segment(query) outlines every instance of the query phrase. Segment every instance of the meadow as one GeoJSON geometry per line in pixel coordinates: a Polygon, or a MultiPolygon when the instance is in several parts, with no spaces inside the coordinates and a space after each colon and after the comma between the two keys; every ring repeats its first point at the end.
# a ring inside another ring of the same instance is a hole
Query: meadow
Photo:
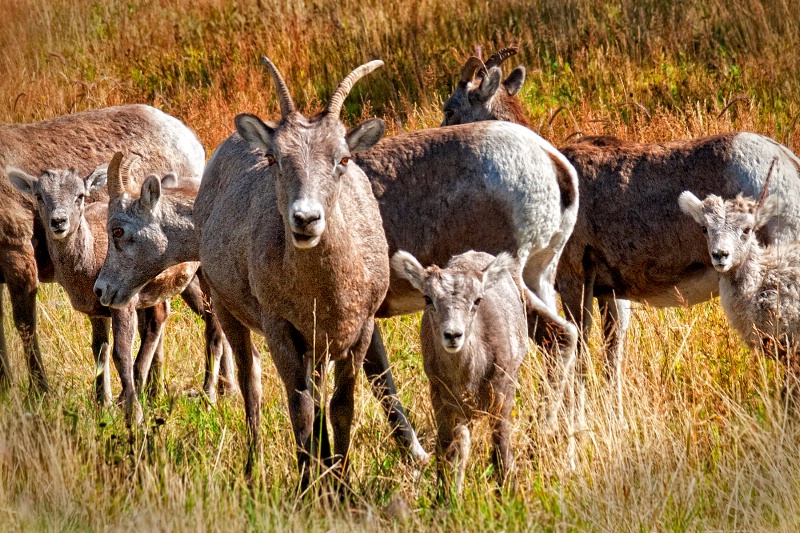
{"type": "MultiPolygon", "coordinates": [[[[3,317],[14,374],[13,388],[0,398],[0,529],[4,531],[57,530],[289,530],[310,531],[383,530],[796,531],[800,526],[800,424],[780,398],[783,368],[747,350],[731,330],[717,301],[688,308],[658,309],[635,305],[623,370],[626,426],[616,422],[611,392],[602,374],[600,336],[588,339],[592,360],[586,430],[577,436],[577,466],[570,468],[564,439],[543,438],[537,420],[543,359],[533,347],[522,370],[514,420],[517,468],[515,492],[501,500],[493,494],[487,427],[478,424],[463,500],[451,506],[436,505],[434,466],[418,470],[407,464],[388,434],[389,428],[363,377],[358,388],[349,480],[353,496],[346,506],[330,506],[312,496],[297,497],[298,474],[284,391],[258,337],[263,362],[263,459],[252,487],[244,481],[245,431],[241,399],[228,397],[212,408],[197,394],[202,380],[202,325],[181,302],[174,302],[167,328],[167,394],[145,405],[146,426],[131,436],[118,409],[98,410],[90,399],[93,370],[88,319],[72,310],[61,288],[49,283],[39,290],[39,335],[53,392],[43,400],[27,396],[27,372],[6,297],[3,317]]],[[[513,43],[522,49],[504,68],[525,64],[529,75],[520,95],[536,131],[559,147],[580,135],[607,134],[649,143],[743,129],[766,134],[800,153],[800,3],[796,0],[659,0],[409,1],[405,2],[296,0],[287,1],[159,0],[0,0],[0,122],[29,122],[96,107],[137,102],[150,103],[179,118],[197,132],[208,154],[233,131],[233,116],[243,111],[274,118],[279,112],[274,89],[257,58],[263,53],[281,69],[301,110],[316,112],[344,74],[369,59],[382,58],[387,65],[359,82],[346,102],[345,123],[379,115],[387,120],[390,135],[441,123],[441,105],[457,81],[462,63],[479,44],[486,53],[513,43]]],[[[402,399],[428,452],[434,449],[435,429],[418,342],[418,315],[380,322],[402,399]]]]}

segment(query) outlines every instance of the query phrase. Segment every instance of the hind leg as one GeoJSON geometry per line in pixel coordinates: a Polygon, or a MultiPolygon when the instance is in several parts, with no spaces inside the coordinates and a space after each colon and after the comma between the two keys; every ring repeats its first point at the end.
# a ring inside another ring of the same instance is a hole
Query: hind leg
{"type": "Polygon", "coordinates": [[[622,367],[624,356],[626,334],[630,321],[630,301],[603,297],[598,298],[605,344],[606,358],[605,373],[614,391],[617,417],[620,422],[624,421],[622,397],[622,367]]]}
{"type": "Polygon", "coordinates": [[[4,293],[4,283],[0,283],[0,390],[7,388],[10,384],[12,378],[10,365],[9,363],[4,330],[4,316],[3,303],[4,293]]]}

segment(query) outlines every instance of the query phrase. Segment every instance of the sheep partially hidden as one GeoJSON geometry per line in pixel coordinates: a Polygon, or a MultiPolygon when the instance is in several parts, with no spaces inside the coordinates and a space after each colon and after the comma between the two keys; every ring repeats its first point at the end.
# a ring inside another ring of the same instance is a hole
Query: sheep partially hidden
{"type": "Polygon", "coordinates": [[[286,391],[303,487],[309,485],[312,470],[332,468],[338,477],[345,474],[353,416],[355,379],[373,335],[374,315],[385,296],[389,282],[389,255],[378,206],[365,174],[351,159],[352,153],[375,144],[384,133],[385,124],[377,119],[369,120],[347,133],[339,117],[345,98],[356,81],[383,64],[375,60],[354,70],[336,88],[323,112],[308,119],[297,111],[281,74],[267,58],[262,58],[278,90],[281,114],[279,123],[264,122],[254,115],[242,114],[235,117],[237,131],[218,147],[207,166],[194,206],[194,220],[203,270],[212,288],[213,305],[234,352],[250,438],[246,474],[251,474],[260,446],[261,361],[251,342],[251,330],[263,333],[286,391]],[[324,405],[319,405],[328,360],[334,362],[335,390],[330,400],[335,456],[331,453],[324,405]],[[321,458],[322,465],[311,463],[321,458]]]}
{"type": "Polygon", "coordinates": [[[106,184],[107,172],[118,173],[120,158],[115,158],[108,169],[103,165],[83,179],[74,170],[46,171],[38,178],[14,168],[6,169],[11,183],[22,192],[36,199],[42,224],[47,228],[47,243],[55,269],[55,278],[64,287],[74,308],[90,316],[93,332],[92,346],[97,366],[96,387],[97,400],[107,404],[110,398],[110,387],[108,375],[108,330],[113,328],[114,340],[112,357],[122,382],[120,400],[125,407],[126,421],[130,424],[141,423],[143,416],[136,392],[141,391],[148,376],[154,356],[159,363],[163,350],[163,323],[166,318],[166,299],[183,291],[191,282],[199,265],[195,263],[179,265],[165,272],[140,293],[138,300],[121,309],[110,309],[102,305],[94,294],[93,284],[105,257],[107,245],[105,231],[107,207],[104,203],[85,204],[85,198],[106,184]],[[156,323],[148,326],[134,369],[131,360],[132,344],[137,322],[136,308],[148,308],[159,305],[161,311],[157,311],[156,323]]]}
{"type": "Polygon", "coordinates": [[[689,191],[684,191],[679,198],[680,209],[701,225],[708,243],[708,251],[715,269],[720,273],[720,302],[732,326],[752,348],[761,348],[788,363],[795,378],[799,377],[796,355],[798,336],[800,332],[800,242],[782,243],[761,247],[755,233],[779,214],[779,196],[768,196],[759,201],[740,195],[729,201],[715,195],[709,195],[702,201],[689,191]]]}
{"type": "Polygon", "coordinates": [[[461,493],[470,447],[469,423],[478,413],[487,413],[492,417],[493,461],[499,484],[503,485],[513,466],[513,453],[510,440],[510,415],[515,399],[516,381],[520,366],[528,349],[526,312],[519,289],[512,276],[516,267],[513,257],[503,252],[496,258],[486,253],[470,251],[452,258],[443,269],[436,266],[424,268],[413,255],[400,250],[392,257],[392,266],[396,273],[407,280],[424,295],[426,303],[420,331],[424,367],[430,383],[431,398],[438,431],[439,474],[441,486],[448,492],[453,478],[456,492],[461,493]],[[456,467],[454,475],[447,472],[443,460],[456,467]]]}

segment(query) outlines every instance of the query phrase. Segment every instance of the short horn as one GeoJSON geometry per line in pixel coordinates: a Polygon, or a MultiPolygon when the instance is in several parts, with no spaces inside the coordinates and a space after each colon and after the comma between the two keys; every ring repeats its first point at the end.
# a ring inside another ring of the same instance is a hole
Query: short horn
{"type": "Polygon", "coordinates": [[[266,57],[262,55],[261,60],[269,72],[272,78],[278,92],[282,118],[287,116],[295,111],[295,105],[284,80],[282,76],[273,63],[266,57]]]}
{"type": "Polygon", "coordinates": [[[486,61],[485,66],[487,70],[491,68],[499,66],[507,59],[515,55],[519,52],[519,48],[517,46],[513,46],[502,49],[494,54],[486,61]]]}
{"type": "Polygon", "coordinates": [[[763,189],[760,197],[757,204],[757,208],[760,208],[762,206],[768,195],[768,189],[774,166],[778,160],[777,156],[773,158],[773,159],[769,168],[763,189]]]}
{"type": "Polygon", "coordinates": [[[384,62],[380,60],[373,60],[355,69],[341,81],[331,96],[325,111],[326,115],[330,115],[339,116],[343,103],[353,86],[359,79],[384,65],[384,62]]]}
{"type": "Polygon", "coordinates": [[[473,81],[477,72],[480,70],[485,74],[487,71],[483,62],[477,56],[472,56],[467,61],[462,69],[461,78],[461,82],[466,83],[473,81]]]}
{"type": "Polygon", "coordinates": [[[119,180],[123,189],[123,193],[129,191],[130,181],[130,171],[132,167],[141,157],[137,154],[132,154],[131,156],[121,162],[119,168],[119,180]]]}
{"type": "Polygon", "coordinates": [[[120,166],[124,155],[120,152],[116,152],[112,158],[107,170],[107,181],[110,199],[113,200],[125,193],[125,188],[120,180],[120,166]]]}

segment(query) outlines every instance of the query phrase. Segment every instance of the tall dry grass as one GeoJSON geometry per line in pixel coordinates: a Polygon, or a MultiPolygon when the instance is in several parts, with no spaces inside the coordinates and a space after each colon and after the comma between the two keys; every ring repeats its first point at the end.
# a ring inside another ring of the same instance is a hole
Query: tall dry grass
{"type": "MultiPolygon", "coordinates": [[[[270,364],[263,365],[265,456],[252,490],[243,483],[244,420],[240,400],[226,400],[212,410],[189,392],[200,388],[202,347],[200,323],[178,303],[169,322],[167,345],[169,394],[147,406],[147,430],[130,437],[117,410],[97,411],[89,401],[92,367],[87,320],[70,309],[63,292],[52,284],[41,289],[40,322],[45,363],[56,390],[44,403],[26,397],[25,366],[9,315],[4,317],[16,377],[14,389],[0,403],[0,528],[4,530],[159,530],[280,529],[323,531],[360,529],[495,530],[797,530],[800,525],[800,424],[787,415],[779,394],[783,372],[740,346],[715,302],[688,309],[635,309],[624,373],[627,428],[619,425],[598,363],[590,388],[587,431],[579,436],[577,468],[570,470],[564,441],[541,438],[537,421],[541,357],[533,350],[523,368],[516,412],[517,490],[502,502],[493,497],[486,428],[479,424],[463,502],[450,508],[436,507],[432,467],[416,473],[405,465],[387,435],[386,421],[365,386],[359,388],[350,477],[354,496],[350,506],[331,508],[312,498],[294,498],[297,476],[283,390],[270,364]]],[[[232,131],[232,117],[243,110],[273,117],[277,110],[273,89],[256,59],[267,53],[284,73],[301,108],[318,108],[344,73],[367,59],[382,57],[387,66],[359,83],[347,103],[346,121],[377,115],[387,117],[392,131],[438,125],[440,104],[476,43],[488,49],[516,42],[523,52],[508,62],[529,68],[523,98],[539,132],[558,145],[577,132],[614,134],[642,141],[656,141],[740,129],[766,133],[797,150],[800,109],[800,27],[797,1],[715,0],[710,2],[549,0],[531,2],[428,0],[417,2],[289,2],[0,0],[0,121],[32,121],[87,108],[146,101],[176,115],[197,130],[209,152],[232,131]]],[[[425,447],[432,451],[435,433],[417,341],[417,318],[406,317],[381,324],[403,401],[413,415],[425,447]]],[[[598,359],[603,351],[595,334],[590,351],[598,359]]]]}

